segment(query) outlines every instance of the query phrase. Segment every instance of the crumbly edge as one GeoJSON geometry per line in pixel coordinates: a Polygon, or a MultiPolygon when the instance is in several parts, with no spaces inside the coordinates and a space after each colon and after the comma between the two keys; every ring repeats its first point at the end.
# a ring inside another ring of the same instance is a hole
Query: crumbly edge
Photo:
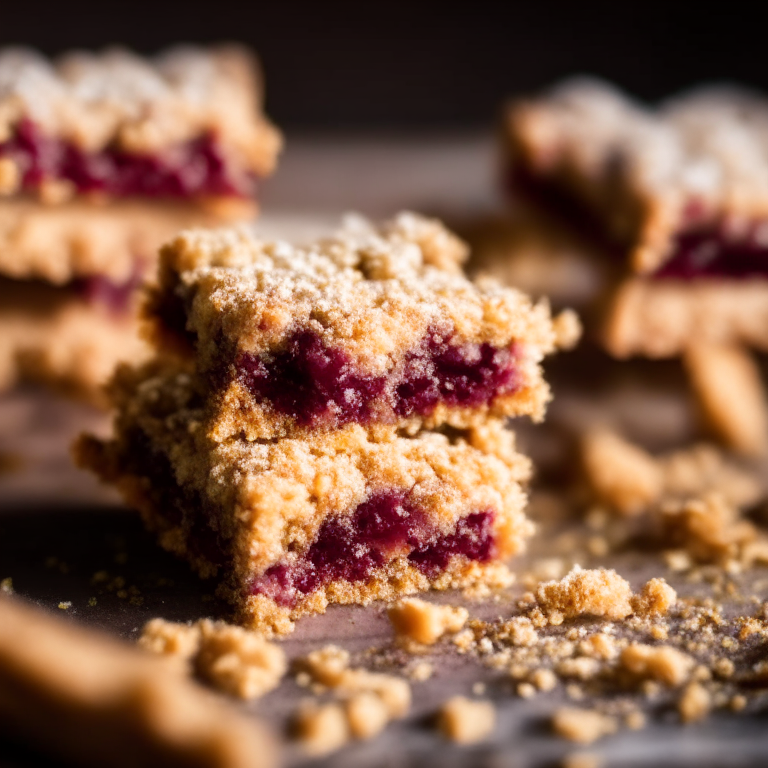
{"type": "Polygon", "coordinates": [[[76,298],[65,290],[41,285],[0,281],[0,390],[9,388],[21,380],[41,383],[100,405],[105,405],[103,388],[117,365],[122,362],[143,360],[150,351],[138,334],[138,323],[135,315],[117,316],[109,311],[76,298]]]}
{"type": "Polygon", "coordinates": [[[768,347],[768,280],[735,281],[729,280],[683,282],[679,281],[655,281],[634,277],[621,283],[612,298],[602,326],[601,336],[607,350],[615,357],[624,358],[636,355],[658,358],[680,356],[693,342],[721,345],[742,345],[765,351],[768,347]]]}
{"type": "Polygon", "coordinates": [[[632,270],[641,273],[652,272],[671,256],[674,235],[686,224],[686,208],[692,199],[703,209],[697,222],[728,220],[763,220],[768,214],[768,193],[762,135],[767,105],[759,97],[724,88],[700,89],[677,97],[656,111],[646,107],[601,81],[581,78],[565,82],[541,98],[522,100],[511,105],[506,114],[503,134],[510,165],[524,170],[536,180],[570,196],[600,221],[613,238],[630,246],[629,260],[632,270]]]}
{"type": "Polygon", "coordinates": [[[126,200],[98,205],[78,198],[58,205],[43,205],[31,199],[1,199],[0,204],[0,275],[17,279],[40,279],[60,286],[80,277],[102,276],[118,283],[127,281],[134,275],[138,264],[149,270],[155,263],[159,246],[183,228],[195,225],[211,225],[226,221],[252,218],[257,212],[255,204],[248,202],[239,204],[229,211],[213,206],[207,209],[194,201],[183,202],[126,200]]]}
{"type": "Polygon", "coordinates": [[[283,138],[262,112],[263,88],[256,58],[245,48],[230,45],[205,49],[188,46],[171,49],[150,60],[115,48],[102,53],[70,52],[51,63],[29,49],[8,49],[0,54],[0,73],[5,85],[0,91],[0,141],[11,134],[16,123],[26,118],[38,123],[48,134],[71,142],[86,151],[97,151],[109,145],[137,154],[158,152],[207,133],[214,133],[228,152],[261,177],[272,172],[283,138]]]}
{"type": "Polygon", "coordinates": [[[0,681],[0,711],[5,726],[39,746],[79,763],[112,765],[116,751],[125,763],[152,765],[171,762],[175,765],[217,768],[250,768],[277,765],[278,757],[275,738],[257,721],[237,711],[168,668],[162,661],[106,636],[51,617],[16,600],[0,595],[0,681]]]}
{"type": "MultiPolygon", "coordinates": [[[[226,587],[235,601],[254,573],[261,573],[293,551],[306,551],[327,515],[353,510],[375,492],[404,488],[442,533],[452,532],[459,518],[476,511],[493,509],[499,561],[519,551],[532,528],[523,514],[526,498],[521,486],[530,476],[530,462],[515,452],[513,435],[498,422],[486,424],[452,443],[444,436],[426,432],[413,438],[399,438],[392,429],[365,430],[357,426],[304,438],[292,438],[264,444],[233,441],[220,445],[209,442],[199,424],[200,411],[189,405],[195,396],[187,373],[157,372],[157,362],[140,369],[121,369],[111,387],[118,409],[114,439],[106,442],[84,436],[75,447],[76,461],[117,486],[129,504],[140,511],[148,527],[158,533],[161,545],[190,561],[205,576],[221,570],[226,587]],[[215,531],[224,550],[225,565],[220,569],[194,549],[194,502],[203,510],[203,523],[215,531]],[[144,446],[169,462],[172,488],[157,488],[136,461],[136,433],[144,446]],[[186,519],[173,521],[168,508],[182,493],[188,501],[186,519]]],[[[381,586],[327,586],[324,600],[352,602],[397,595],[381,586]]],[[[425,588],[429,582],[414,570],[389,581],[411,583],[410,590],[425,588]]],[[[297,608],[298,616],[311,610],[303,605],[297,608]]]]}

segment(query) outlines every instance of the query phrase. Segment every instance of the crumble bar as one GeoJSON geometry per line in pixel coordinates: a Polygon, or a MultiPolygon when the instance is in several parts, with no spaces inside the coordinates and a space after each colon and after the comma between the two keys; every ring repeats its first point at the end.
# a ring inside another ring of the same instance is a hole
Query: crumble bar
{"type": "Polygon", "coordinates": [[[604,82],[582,78],[566,82],[538,99],[523,100],[511,106],[507,115],[506,138],[512,187],[553,207],[628,252],[627,269],[630,275],[616,290],[607,314],[603,336],[608,350],[616,356],[673,356],[683,352],[694,333],[701,342],[747,344],[765,350],[768,324],[768,155],[765,150],[768,129],[768,103],[760,96],[732,87],[707,87],[683,94],[654,109],[639,104],[604,82]]]}
{"type": "Polygon", "coordinates": [[[437,222],[405,212],[377,228],[361,218],[350,219],[337,236],[300,249],[283,242],[262,243],[237,230],[185,232],[162,250],[159,285],[150,298],[148,314],[154,340],[165,348],[184,349],[194,361],[200,387],[209,395],[210,436],[217,441],[241,435],[252,441],[358,424],[390,424],[412,431],[447,424],[460,429],[480,424],[489,417],[528,415],[540,421],[550,394],[540,368],[541,359],[560,345],[572,344],[580,331],[574,317],[552,321],[547,303],[534,304],[520,292],[489,281],[469,282],[460,271],[467,247],[437,222]]]}
{"type": "Polygon", "coordinates": [[[520,550],[532,527],[523,514],[526,498],[521,486],[530,474],[529,461],[514,451],[513,434],[494,421],[459,436],[426,433],[400,437],[392,427],[364,428],[358,424],[267,442],[236,439],[218,443],[209,439],[203,403],[188,373],[154,362],[143,368],[119,370],[111,389],[117,410],[114,439],[105,442],[85,436],[75,446],[76,461],[117,486],[128,503],[139,510],[164,547],[184,557],[204,576],[219,575],[223,591],[234,603],[244,624],[275,634],[290,632],[299,616],[324,611],[328,603],[367,603],[375,599],[393,599],[432,587],[442,589],[503,580],[507,573],[502,562],[520,550]]]}

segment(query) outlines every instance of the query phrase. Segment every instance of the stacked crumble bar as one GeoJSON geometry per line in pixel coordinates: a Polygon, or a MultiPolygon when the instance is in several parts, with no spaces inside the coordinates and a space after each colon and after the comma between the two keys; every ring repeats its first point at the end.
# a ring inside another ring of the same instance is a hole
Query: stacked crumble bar
{"type": "Polygon", "coordinates": [[[700,341],[743,344],[768,350],[768,102],[760,97],[734,89],[716,87],[692,91],[651,111],[597,80],[569,81],[540,99],[515,103],[508,113],[507,130],[511,182],[517,187],[533,188],[561,207],[564,203],[627,253],[625,278],[617,290],[607,317],[604,335],[607,348],[616,356],[644,355],[664,358],[682,353],[694,336],[700,341]]]}
{"type": "Polygon", "coordinates": [[[135,359],[144,350],[136,335],[136,289],[154,264],[157,247],[184,226],[250,219],[255,215],[258,180],[272,172],[281,137],[263,116],[261,86],[252,56],[236,47],[205,50],[178,47],[149,61],[120,50],[101,54],[71,53],[52,63],[27,50],[11,49],[0,52],[0,388],[20,378],[45,379],[85,394],[94,394],[119,360],[135,359]]]}
{"type": "Polygon", "coordinates": [[[436,222],[405,213],[379,228],[355,218],[336,236],[305,248],[260,242],[237,230],[186,231],[162,250],[159,282],[148,301],[148,318],[157,351],[156,359],[140,367],[121,369],[111,385],[117,413],[112,441],[82,437],[75,450],[78,461],[118,487],[128,502],[139,509],[164,546],[189,560],[204,575],[217,575],[244,622],[269,632],[286,633],[303,614],[323,611],[328,603],[365,603],[427,589],[504,582],[508,575],[502,561],[520,550],[531,529],[524,512],[529,462],[515,451],[513,434],[504,428],[503,418],[524,414],[540,419],[550,395],[539,364],[564,338],[568,323],[552,322],[547,304],[533,305],[525,295],[493,283],[473,284],[460,271],[466,247],[436,222]]]}
{"type": "Polygon", "coordinates": [[[599,80],[579,79],[567,82],[542,97],[513,104],[508,113],[505,134],[508,179],[514,193],[543,206],[603,243],[603,256],[616,275],[602,284],[598,297],[598,335],[608,352],[619,359],[637,355],[656,359],[684,355],[696,391],[717,432],[733,446],[749,452],[765,451],[768,419],[754,364],[740,348],[768,349],[768,100],[732,87],[707,87],[683,94],[654,109],[644,107],[599,80]],[[727,351],[735,363],[727,392],[704,371],[719,367],[727,351]],[[739,401],[758,402],[747,415],[739,401]]]}

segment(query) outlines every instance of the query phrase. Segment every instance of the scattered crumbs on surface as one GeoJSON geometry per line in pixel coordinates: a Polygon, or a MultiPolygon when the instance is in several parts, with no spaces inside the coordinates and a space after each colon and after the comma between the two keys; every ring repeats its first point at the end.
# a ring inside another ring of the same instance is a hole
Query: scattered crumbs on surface
{"type": "Polygon", "coordinates": [[[95,607],[97,604],[97,598],[93,596],[89,598],[88,603],[87,602],[88,607],[95,607]]]}
{"type": "Polygon", "coordinates": [[[438,713],[437,720],[438,729],[444,737],[454,742],[462,744],[471,744],[481,741],[489,736],[495,728],[496,720],[496,711],[494,706],[490,701],[478,700],[471,700],[461,696],[455,696],[445,701],[438,713]]]}
{"type": "Polygon", "coordinates": [[[13,582],[12,577],[7,577],[0,580],[0,593],[10,595],[14,593],[13,582]]]}
{"type": "Polygon", "coordinates": [[[70,601],[63,601],[58,603],[58,608],[62,610],[67,610],[72,607],[72,602],[70,601]]]}

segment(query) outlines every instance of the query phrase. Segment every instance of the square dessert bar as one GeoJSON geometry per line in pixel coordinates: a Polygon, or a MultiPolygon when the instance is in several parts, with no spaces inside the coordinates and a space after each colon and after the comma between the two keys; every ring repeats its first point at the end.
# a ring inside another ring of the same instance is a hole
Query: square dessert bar
{"type": "Polygon", "coordinates": [[[111,386],[117,412],[114,437],[104,442],[84,435],[75,446],[76,461],[118,487],[128,504],[139,510],[164,547],[186,558],[203,576],[219,576],[223,592],[234,602],[244,623],[267,632],[287,633],[301,615],[324,611],[328,603],[366,603],[375,599],[390,599],[432,587],[444,589],[480,583],[504,584],[508,575],[502,561],[519,551],[532,529],[523,512],[526,499],[521,485],[530,475],[529,461],[515,452],[512,433],[493,420],[460,436],[429,433],[401,436],[391,427],[364,428],[358,424],[267,442],[236,439],[218,443],[207,438],[205,405],[187,372],[157,361],[138,368],[121,367],[111,386]]]}
{"type": "Polygon", "coordinates": [[[768,350],[768,99],[735,88],[711,87],[681,95],[651,110],[598,81],[580,79],[567,82],[541,98],[517,102],[508,111],[505,132],[510,186],[584,223],[627,257],[624,278],[611,303],[603,334],[609,351],[621,357],[637,354],[659,357],[681,354],[694,332],[699,342],[740,343],[768,350]]]}
{"type": "Polygon", "coordinates": [[[154,208],[158,202],[185,203],[218,219],[251,218],[259,179],[273,171],[281,137],[261,113],[262,89],[253,58],[239,48],[199,49],[178,47],[150,60],[117,49],[98,54],[72,52],[51,63],[27,49],[7,49],[0,54],[0,273],[19,278],[42,278],[56,283],[96,273],[118,280],[131,274],[134,257],[130,241],[123,244],[123,253],[97,246],[98,227],[87,228],[65,251],[55,237],[47,244],[45,230],[32,239],[27,229],[47,229],[49,207],[68,209],[81,220],[87,216],[78,202],[87,201],[97,219],[101,207],[120,209],[123,201],[154,208]]]}
{"type": "Polygon", "coordinates": [[[210,436],[217,441],[240,435],[250,440],[268,439],[349,425],[395,425],[411,432],[444,424],[463,429],[491,417],[528,415],[540,420],[550,396],[539,362],[560,343],[561,324],[552,321],[547,303],[533,304],[525,294],[490,281],[472,283],[461,272],[466,246],[435,221],[405,213],[377,228],[363,219],[351,219],[337,236],[300,248],[283,242],[263,243],[237,230],[184,232],[162,250],[159,285],[150,298],[147,312],[156,342],[190,355],[210,406],[210,436]]]}

